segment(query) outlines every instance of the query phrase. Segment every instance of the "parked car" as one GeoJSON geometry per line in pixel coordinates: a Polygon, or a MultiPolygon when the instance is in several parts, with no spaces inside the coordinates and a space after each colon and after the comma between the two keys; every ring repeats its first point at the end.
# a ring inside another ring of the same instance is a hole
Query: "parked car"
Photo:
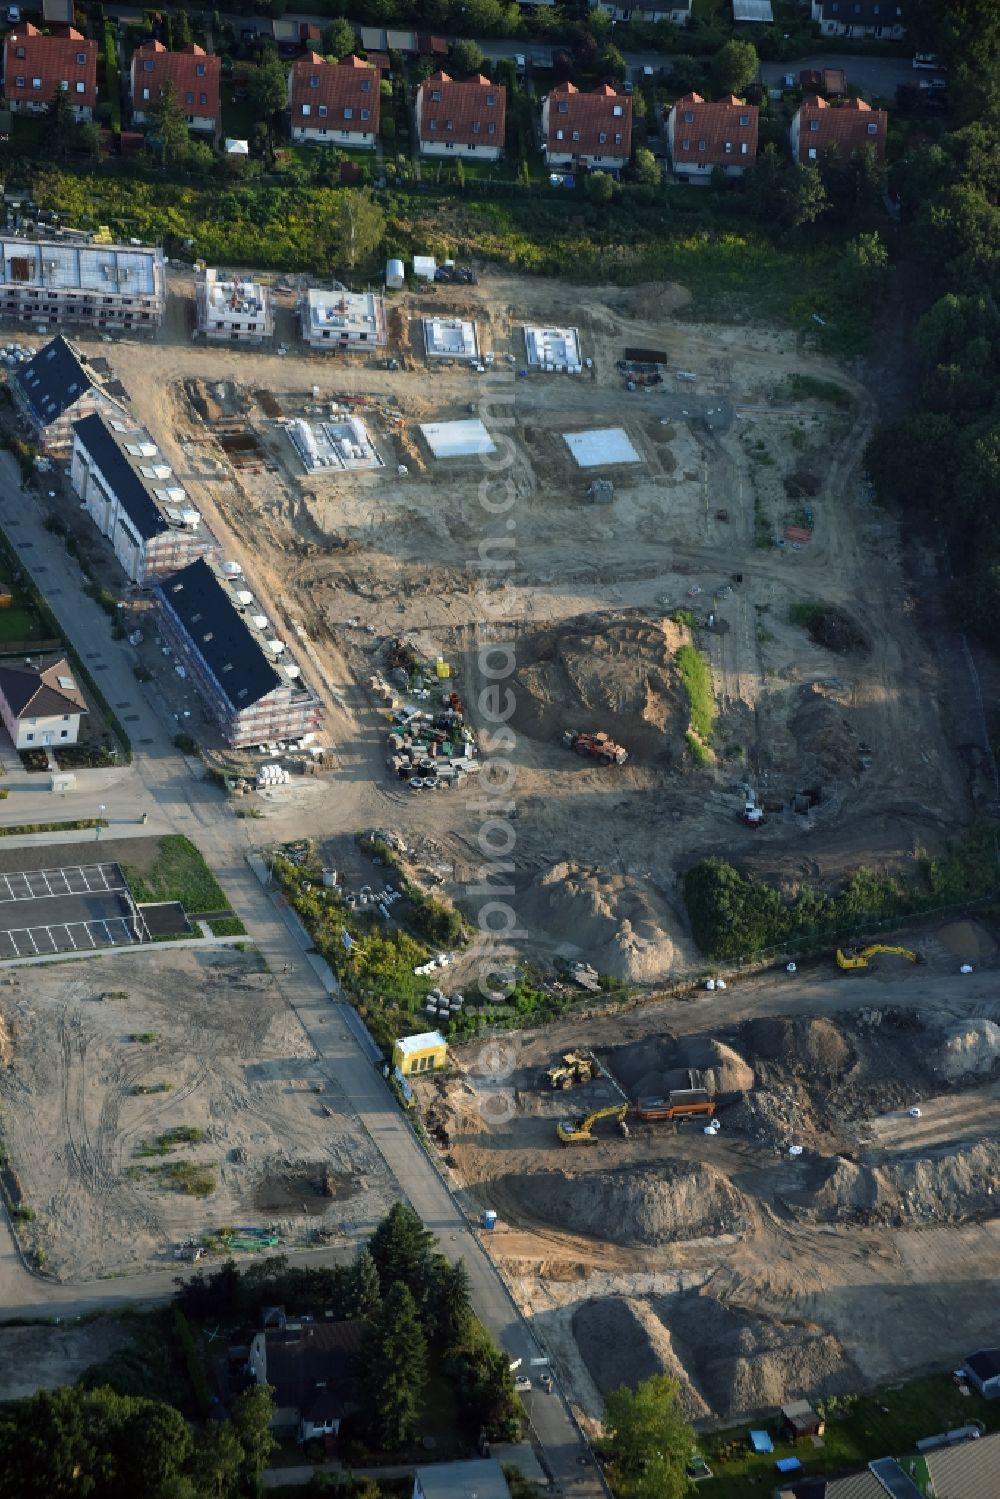
{"type": "Polygon", "coordinates": [[[526,1393],[532,1391],[532,1382],[529,1376],[519,1374],[515,1376],[514,1385],[516,1393],[526,1393]]]}

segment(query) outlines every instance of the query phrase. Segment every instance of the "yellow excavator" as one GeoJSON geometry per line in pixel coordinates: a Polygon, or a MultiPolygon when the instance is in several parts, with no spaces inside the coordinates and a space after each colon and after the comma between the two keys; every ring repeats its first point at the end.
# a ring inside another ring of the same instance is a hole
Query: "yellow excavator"
{"type": "Polygon", "coordinates": [[[629,1105],[625,1103],[599,1109],[571,1120],[561,1120],[557,1126],[558,1137],[563,1144],[577,1144],[596,1143],[592,1131],[593,1125],[601,1119],[612,1117],[617,1119],[619,1132],[628,1140],[630,1134],[626,1119],[629,1105]]]}
{"type": "Polygon", "coordinates": [[[844,970],[855,970],[868,968],[871,957],[881,954],[897,955],[913,963],[922,961],[919,953],[904,947],[880,944],[875,944],[862,948],[852,948],[838,949],[836,953],[837,966],[844,970]]]}

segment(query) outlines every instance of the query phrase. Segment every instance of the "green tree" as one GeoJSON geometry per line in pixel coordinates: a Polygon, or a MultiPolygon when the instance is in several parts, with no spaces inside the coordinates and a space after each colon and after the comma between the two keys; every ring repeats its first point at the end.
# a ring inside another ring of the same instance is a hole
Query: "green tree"
{"type": "Polygon", "coordinates": [[[390,1289],[369,1327],[363,1347],[365,1404],[373,1440],[384,1450],[394,1450],[405,1445],[415,1437],[424,1399],[427,1374],[427,1348],[413,1296],[406,1285],[398,1280],[390,1289]]]}
{"type": "Polygon", "coordinates": [[[610,174],[598,169],[590,172],[586,179],[586,192],[590,200],[596,204],[605,204],[609,203],[614,193],[614,184],[610,174]]]}
{"type": "Polygon", "coordinates": [[[792,228],[804,227],[820,217],[829,204],[818,169],[799,163],[794,166],[786,178],[782,212],[782,219],[792,228]]]}
{"type": "Polygon", "coordinates": [[[360,1251],[351,1269],[349,1296],[350,1315],[354,1317],[371,1317],[380,1307],[382,1296],[378,1269],[374,1258],[369,1248],[365,1247],[360,1251]]]}
{"type": "Polygon", "coordinates": [[[383,1297],[387,1296],[390,1289],[397,1282],[403,1283],[417,1296],[422,1297],[426,1288],[434,1240],[432,1235],[408,1203],[396,1203],[378,1226],[369,1242],[369,1249],[377,1270],[383,1297]]]}
{"type": "Polygon", "coordinates": [[[719,95],[742,95],[750,83],[756,78],[759,66],[759,58],[755,47],[750,41],[730,40],[723,45],[711,60],[711,74],[714,87],[719,95]]]}
{"type": "Polygon", "coordinates": [[[601,49],[598,58],[598,70],[602,78],[620,80],[625,77],[626,65],[623,53],[614,45],[609,43],[601,49]]]}
{"type": "Polygon", "coordinates": [[[889,256],[886,246],[877,231],[856,236],[842,249],[838,274],[839,280],[846,297],[858,305],[871,305],[882,285],[889,267],[889,256]]]}
{"type": "Polygon", "coordinates": [[[191,1486],[184,1471],[192,1455],[193,1443],[190,1428],[179,1411],[163,1402],[143,1401],[135,1403],[140,1406],[124,1423],[119,1450],[120,1470],[125,1481],[122,1485],[122,1495],[129,1493],[157,1496],[178,1493],[178,1485],[191,1486]]]}
{"type": "Polygon", "coordinates": [[[474,40],[460,40],[454,44],[451,54],[451,61],[460,76],[467,77],[481,72],[485,63],[485,55],[481,47],[474,40]]]}
{"type": "Polygon", "coordinates": [[[187,121],[174,84],[169,81],[163,85],[159,97],[149,106],[150,137],[158,145],[164,166],[180,163],[186,158],[189,142],[187,121]]]}
{"type": "Polygon", "coordinates": [[[63,159],[77,140],[78,128],[70,98],[66,89],[58,86],[44,118],[43,137],[49,151],[58,159],[63,159]]]}
{"type": "Polygon", "coordinates": [[[665,1376],[653,1376],[632,1389],[622,1386],[609,1393],[606,1400],[605,1432],[614,1492],[622,1499],[682,1499],[693,1487],[685,1472],[695,1446],[694,1432],[677,1407],[680,1384],[665,1376]]]}
{"type": "Polygon", "coordinates": [[[450,1266],[443,1258],[436,1263],[430,1287],[431,1317],[434,1343],[446,1354],[464,1346],[474,1324],[468,1273],[462,1261],[450,1266]]]}
{"type": "Polygon", "coordinates": [[[520,1434],[522,1413],[514,1389],[514,1379],[506,1353],[484,1339],[471,1341],[471,1346],[448,1361],[456,1379],[459,1402],[465,1428],[474,1441],[483,1433],[492,1441],[517,1441],[520,1434]]]}
{"type": "Polygon", "coordinates": [[[322,47],[324,55],[340,60],[354,53],[357,46],[357,40],[354,30],[349,21],[342,17],[338,17],[330,22],[324,27],[322,35],[322,47]]]}
{"type": "Polygon", "coordinates": [[[385,234],[385,213],[369,190],[347,189],[338,195],[336,219],[331,227],[335,255],[351,269],[372,256],[381,244],[385,234]]]}
{"type": "Polygon", "coordinates": [[[271,128],[287,104],[287,81],[285,68],[274,48],[266,48],[259,64],[250,73],[247,84],[248,98],[257,116],[271,128]]]}
{"type": "Polygon", "coordinates": [[[101,140],[100,128],[92,121],[87,121],[80,124],[77,128],[77,141],[81,148],[88,151],[92,160],[96,165],[100,160],[101,140]]]}
{"type": "Polygon", "coordinates": [[[243,1473],[251,1490],[255,1491],[267,1460],[278,1445],[270,1429],[270,1424],[274,1410],[273,1395],[270,1386],[254,1385],[245,1390],[233,1401],[231,1411],[232,1427],[243,1453],[243,1473]]]}
{"type": "Polygon", "coordinates": [[[652,151],[644,148],[638,148],[635,153],[631,174],[634,181],[643,185],[656,186],[662,182],[663,176],[661,169],[652,151]]]}
{"type": "Polygon", "coordinates": [[[172,42],[175,49],[180,49],[191,45],[193,40],[188,15],[182,8],[174,12],[172,20],[173,28],[172,42]]]}
{"type": "Polygon", "coordinates": [[[674,96],[678,97],[690,92],[707,93],[709,88],[707,67],[704,60],[687,54],[677,54],[671,58],[669,74],[670,78],[670,87],[674,96]]]}
{"type": "Polygon", "coordinates": [[[235,1499],[245,1458],[241,1444],[232,1426],[227,1423],[210,1421],[200,1430],[195,1441],[192,1462],[192,1468],[199,1499],[235,1499]]]}

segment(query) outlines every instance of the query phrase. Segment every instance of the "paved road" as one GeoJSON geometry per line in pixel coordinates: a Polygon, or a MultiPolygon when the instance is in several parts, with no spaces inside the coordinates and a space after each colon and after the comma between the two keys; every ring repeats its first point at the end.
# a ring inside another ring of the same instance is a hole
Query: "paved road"
{"type": "MultiPolygon", "coordinates": [[[[217,789],[196,776],[176,750],[133,674],[130,648],[111,639],[106,615],[82,592],[82,577],[58,540],[43,529],[39,505],[23,495],[12,459],[0,453],[0,522],[9,533],[27,570],[36,574],[67,637],[78,642],[106,697],[113,703],[127,702],[135,757],[131,772],[119,772],[112,789],[100,792],[113,819],[127,816],[132,827],[142,809],[150,810],[149,833],[167,829],[184,832],[197,843],[229,896],[336,1085],[356,1112],[400,1187],[451,1260],[463,1259],[469,1273],[474,1304],[482,1321],[513,1359],[541,1358],[541,1350],[511,1300],[498,1273],[353,1032],[344,1004],[330,1000],[303,956],[293,928],[285,922],[248,863],[252,822],[238,820],[217,789]]],[[[30,1276],[20,1264],[9,1231],[0,1235],[0,1305],[23,1315],[72,1314],[87,1308],[114,1307],[170,1293],[171,1272],[83,1286],[55,1286],[30,1276]]],[[[530,1416],[550,1475],[585,1499],[594,1499],[608,1492],[562,1397],[534,1395],[530,1416]]],[[[52,793],[26,788],[3,804],[3,822],[25,822],[33,800],[52,812],[52,793]]],[[[84,814],[80,793],[68,793],[61,811],[68,817],[84,814]]]]}
{"type": "Polygon", "coordinates": [[[897,84],[911,83],[934,75],[912,70],[912,59],[902,59],[828,53],[823,53],[786,63],[762,63],[759,70],[761,79],[770,86],[778,85],[786,73],[798,76],[800,71],[808,69],[841,68],[845,71],[848,84],[857,88],[866,99],[879,98],[893,100],[897,84]]]}

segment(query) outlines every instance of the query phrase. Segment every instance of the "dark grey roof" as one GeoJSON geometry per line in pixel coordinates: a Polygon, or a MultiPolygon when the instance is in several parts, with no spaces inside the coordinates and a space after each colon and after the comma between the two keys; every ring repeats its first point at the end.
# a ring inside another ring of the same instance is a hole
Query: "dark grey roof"
{"type": "Polygon", "coordinates": [[[837,21],[845,25],[892,26],[901,23],[903,19],[902,5],[896,0],[822,0],[822,15],[824,20],[837,21]]]}
{"type": "Polygon", "coordinates": [[[15,379],[39,421],[47,425],[63,414],[88,390],[96,384],[77,351],[60,335],[41,348],[29,362],[16,372],[15,379]]]}
{"type": "Polygon", "coordinates": [[[980,1380],[984,1381],[1000,1376],[1000,1349],[991,1348],[979,1350],[964,1360],[964,1365],[966,1369],[977,1375],[980,1380]]]}
{"type": "Polygon", "coordinates": [[[903,1469],[895,1458],[885,1457],[869,1462],[869,1471],[875,1477],[885,1490],[890,1499],[923,1499],[923,1493],[903,1469]]]}
{"type": "Polygon", "coordinates": [[[108,483],[141,538],[149,540],[168,530],[169,526],[141,477],[133,468],[111,429],[100,414],[94,413],[74,422],[73,429],[108,483]]]}
{"type": "Polygon", "coordinates": [[[282,685],[282,680],[268,659],[259,641],[234,604],[225,584],[204,560],[200,558],[163,581],[160,591],[167,604],[183,625],[206,665],[234,709],[240,712],[282,685]]]}
{"type": "Polygon", "coordinates": [[[14,717],[49,717],[70,714],[80,715],[88,712],[86,703],[76,683],[72,669],[66,657],[43,659],[34,664],[15,664],[9,661],[0,662],[0,691],[14,717]]]}
{"type": "Polygon", "coordinates": [[[360,1356],[366,1329],[364,1321],[356,1319],[337,1323],[302,1323],[280,1328],[267,1327],[265,1335],[267,1381],[274,1388],[276,1406],[296,1408],[304,1415],[313,1411],[317,1419],[327,1412],[334,1418],[342,1413],[341,1394],[347,1392],[351,1383],[361,1372],[360,1356]],[[336,1398],[339,1408],[334,1410],[332,1398],[327,1409],[322,1397],[336,1398]]]}
{"type": "Polygon", "coordinates": [[[496,1458],[441,1463],[416,1469],[416,1477],[420,1492],[428,1499],[467,1499],[474,1494],[479,1499],[510,1499],[510,1491],[500,1463],[496,1458]]]}

